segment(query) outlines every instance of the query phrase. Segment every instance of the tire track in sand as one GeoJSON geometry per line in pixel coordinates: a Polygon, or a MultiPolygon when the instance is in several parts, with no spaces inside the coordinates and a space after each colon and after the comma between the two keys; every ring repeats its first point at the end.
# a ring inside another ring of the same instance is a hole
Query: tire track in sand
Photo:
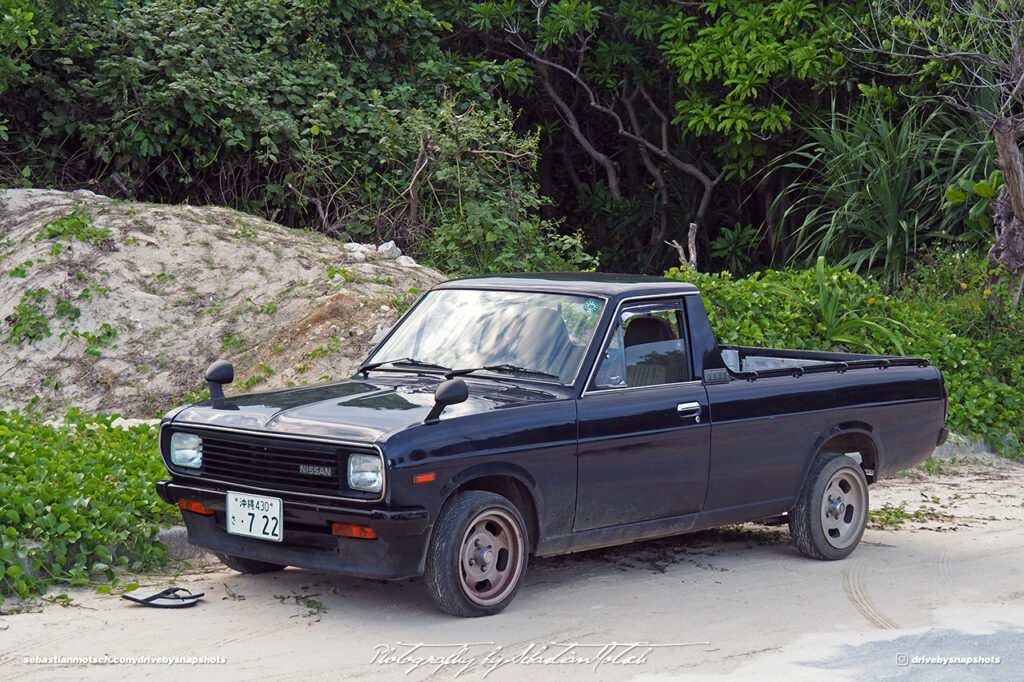
{"type": "Polygon", "coordinates": [[[843,570],[843,589],[853,606],[871,623],[881,629],[899,629],[898,625],[878,608],[870,598],[864,576],[864,560],[853,559],[843,570]]]}

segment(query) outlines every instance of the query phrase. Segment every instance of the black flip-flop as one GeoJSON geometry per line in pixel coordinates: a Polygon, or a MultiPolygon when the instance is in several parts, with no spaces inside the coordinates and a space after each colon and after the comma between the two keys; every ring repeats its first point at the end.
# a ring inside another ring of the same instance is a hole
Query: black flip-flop
{"type": "Polygon", "coordinates": [[[160,608],[181,608],[194,606],[205,593],[194,594],[184,588],[173,587],[143,598],[133,596],[126,593],[122,594],[122,598],[144,606],[160,608]]]}

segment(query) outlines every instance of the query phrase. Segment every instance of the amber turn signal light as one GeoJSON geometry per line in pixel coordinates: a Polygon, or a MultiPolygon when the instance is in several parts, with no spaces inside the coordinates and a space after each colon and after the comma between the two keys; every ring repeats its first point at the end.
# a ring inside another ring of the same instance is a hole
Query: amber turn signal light
{"type": "Polygon", "coordinates": [[[435,481],[436,479],[436,472],[431,472],[429,473],[416,475],[413,479],[414,484],[417,484],[435,481]]]}
{"type": "Polygon", "coordinates": [[[375,532],[371,527],[362,525],[347,523],[332,523],[332,534],[338,536],[368,539],[374,539],[377,537],[375,532]]]}
{"type": "Polygon", "coordinates": [[[207,508],[199,501],[187,499],[178,499],[178,506],[183,510],[205,515],[214,515],[214,510],[207,508]]]}

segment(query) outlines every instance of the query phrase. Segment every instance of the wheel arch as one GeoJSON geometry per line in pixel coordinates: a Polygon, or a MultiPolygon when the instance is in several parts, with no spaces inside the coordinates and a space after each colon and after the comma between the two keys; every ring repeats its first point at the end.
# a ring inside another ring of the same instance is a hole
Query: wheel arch
{"type": "Polygon", "coordinates": [[[806,484],[807,477],[815,459],[823,453],[835,452],[850,456],[859,463],[869,484],[875,482],[882,451],[873,428],[870,424],[857,421],[837,424],[820,435],[812,448],[804,467],[801,483],[806,484]]]}
{"type": "Polygon", "coordinates": [[[456,495],[462,492],[474,490],[494,493],[506,498],[518,509],[524,520],[529,539],[528,550],[532,553],[537,547],[539,536],[540,502],[535,481],[529,474],[520,468],[512,465],[491,464],[472,468],[461,473],[449,481],[443,492],[442,508],[456,495]]]}

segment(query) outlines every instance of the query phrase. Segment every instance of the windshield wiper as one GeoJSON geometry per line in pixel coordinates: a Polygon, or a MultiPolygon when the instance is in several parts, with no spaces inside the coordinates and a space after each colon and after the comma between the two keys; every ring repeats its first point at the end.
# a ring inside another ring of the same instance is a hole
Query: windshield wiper
{"type": "Polygon", "coordinates": [[[495,372],[516,373],[553,379],[559,379],[558,375],[505,363],[472,368],[455,369],[446,373],[446,378],[450,379],[454,377],[464,375],[483,370],[495,372]]]}
{"type": "Polygon", "coordinates": [[[387,365],[406,365],[423,368],[434,369],[445,371],[450,371],[452,368],[408,357],[406,358],[393,359],[362,365],[357,369],[357,373],[361,373],[367,377],[369,371],[387,365]]]}

